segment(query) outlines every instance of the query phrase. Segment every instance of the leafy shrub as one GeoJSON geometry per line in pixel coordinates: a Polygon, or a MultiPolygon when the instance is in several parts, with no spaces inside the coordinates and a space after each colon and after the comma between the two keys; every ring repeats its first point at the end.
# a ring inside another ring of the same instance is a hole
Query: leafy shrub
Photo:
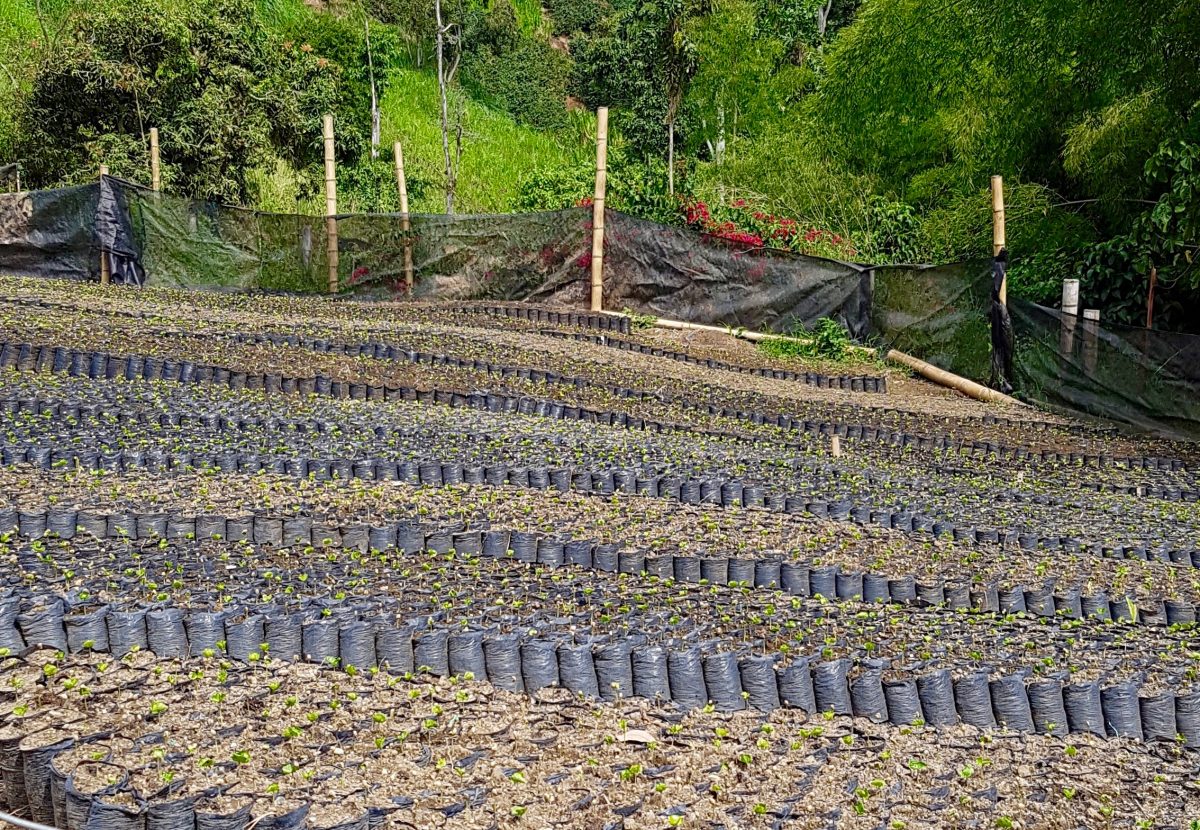
{"type": "MultiPolygon", "coordinates": [[[[666,167],[662,162],[631,160],[622,146],[618,145],[609,155],[606,198],[608,207],[636,217],[670,225],[683,224],[681,201],[668,195],[666,167]]],[[[594,193],[594,167],[591,161],[577,160],[563,165],[534,172],[521,178],[515,203],[516,209],[523,211],[554,210],[590,203],[594,193]]]]}
{"type": "Polygon", "coordinates": [[[522,32],[516,12],[510,0],[494,0],[486,11],[480,9],[468,10],[464,17],[464,42],[466,50],[462,61],[460,78],[463,85],[476,99],[509,113],[520,123],[543,129],[559,128],[566,124],[566,102],[571,59],[542,40],[522,32]]]}
{"type": "Polygon", "coordinates": [[[795,339],[771,338],[758,342],[758,349],[766,355],[776,358],[794,358],[799,357],[818,358],[835,361],[845,360],[850,354],[851,340],[846,329],[833,318],[824,317],[818,320],[810,333],[801,326],[796,326],[789,335],[795,339]]]}
{"type": "Polygon", "coordinates": [[[582,31],[589,31],[600,18],[611,10],[605,0],[546,0],[546,7],[549,12],[552,30],[555,34],[569,35],[582,31]]]}

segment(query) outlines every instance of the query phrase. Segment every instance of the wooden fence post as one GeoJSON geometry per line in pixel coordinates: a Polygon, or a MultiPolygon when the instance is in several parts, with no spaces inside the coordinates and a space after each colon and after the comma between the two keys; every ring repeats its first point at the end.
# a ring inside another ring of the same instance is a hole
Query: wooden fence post
{"type": "Polygon", "coordinates": [[[1154,296],[1157,280],[1157,270],[1156,266],[1152,264],[1150,269],[1148,295],[1147,302],[1146,329],[1153,329],[1154,296]]]}
{"type": "Polygon", "coordinates": [[[149,132],[150,144],[151,188],[153,192],[157,193],[161,191],[160,152],[159,135],[159,130],[155,127],[151,127],[149,132]]]}
{"type": "Polygon", "coordinates": [[[326,114],[323,122],[327,239],[328,279],[328,291],[332,294],[337,293],[339,285],[338,274],[339,260],[337,218],[337,202],[334,135],[333,118],[331,114],[326,114]]]}
{"type": "Polygon", "coordinates": [[[395,172],[399,194],[402,229],[405,235],[404,252],[405,286],[407,294],[411,295],[413,287],[413,266],[412,243],[410,237],[411,226],[410,222],[407,190],[402,147],[401,142],[397,141],[394,145],[395,172]]]}
{"type": "MultiPolygon", "coordinates": [[[[101,284],[106,286],[110,284],[111,277],[108,253],[104,248],[103,243],[101,239],[100,256],[100,280],[101,284]]],[[[107,165],[101,163],[99,171],[101,182],[105,176],[109,176],[109,170],[107,165]]]]}
{"type": "MultiPolygon", "coordinates": [[[[1005,213],[1002,176],[993,175],[991,181],[993,228],[993,257],[998,256],[1001,250],[1006,247],[1005,213]]],[[[1007,306],[1007,278],[1005,277],[1000,287],[999,297],[1002,305],[1007,306]]]]}
{"type": "Polygon", "coordinates": [[[603,310],[603,265],[605,222],[606,169],[608,128],[608,107],[600,107],[597,112],[597,154],[593,211],[593,231],[591,265],[591,298],[590,307],[592,311],[598,312],[603,310]]]}

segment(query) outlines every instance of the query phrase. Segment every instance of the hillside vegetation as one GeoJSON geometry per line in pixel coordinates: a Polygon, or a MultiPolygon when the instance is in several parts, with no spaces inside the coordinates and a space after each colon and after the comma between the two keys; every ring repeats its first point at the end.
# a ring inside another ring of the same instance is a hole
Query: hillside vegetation
{"type": "MultiPolygon", "coordinates": [[[[1062,277],[1081,277],[1085,304],[1102,308],[1107,321],[1142,322],[1149,268],[1159,273],[1158,327],[1186,326],[1185,309],[1200,298],[1200,113],[1200,5],[1183,0],[1101,4],[1070,0],[544,0],[444,0],[449,63],[458,60],[448,108],[453,122],[461,112],[463,143],[456,211],[467,213],[542,209],[576,204],[590,195],[595,107],[612,107],[612,206],[634,213],[760,244],[865,261],[944,261],[990,252],[989,176],[1005,175],[1014,293],[1053,303],[1062,277]]],[[[413,210],[436,211],[445,207],[433,0],[40,0],[0,0],[0,163],[20,159],[28,182],[38,187],[91,180],[102,160],[118,175],[146,179],[149,125],[163,130],[164,180],[173,192],[276,210],[320,209],[320,116],[330,110],[337,120],[341,201],[346,210],[395,210],[390,142],[404,140],[413,210]],[[371,159],[371,68],[381,104],[382,147],[371,159]]]]}

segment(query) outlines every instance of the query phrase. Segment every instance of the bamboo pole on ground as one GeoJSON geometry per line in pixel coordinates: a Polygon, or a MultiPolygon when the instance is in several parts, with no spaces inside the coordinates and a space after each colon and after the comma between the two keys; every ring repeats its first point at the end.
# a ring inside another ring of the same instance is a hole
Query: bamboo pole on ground
{"type": "Polygon", "coordinates": [[[153,192],[157,193],[161,191],[160,146],[159,139],[159,130],[155,127],[151,127],[149,132],[150,148],[151,184],[151,188],[153,192]]]}
{"type": "MultiPolygon", "coordinates": [[[[102,285],[109,285],[111,280],[110,265],[108,254],[103,245],[103,240],[101,240],[100,255],[100,281],[102,285]]],[[[109,175],[109,170],[107,165],[101,164],[99,170],[100,180],[109,175]]]]}
{"type": "Polygon", "coordinates": [[[324,160],[326,207],[328,278],[328,291],[332,294],[338,291],[339,252],[338,247],[336,175],[333,117],[328,113],[323,120],[324,160]]]}
{"type": "Polygon", "coordinates": [[[603,310],[603,263],[605,219],[606,170],[608,130],[608,107],[600,107],[597,112],[597,153],[593,210],[593,231],[591,265],[591,284],[590,309],[596,312],[603,310]]]}
{"type": "MultiPolygon", "coordinates": [[[[1025,406],[1021,401],[970,380],[941,369],[908,354],[892,349],[885,354],[885,360],[909,368],[926,379],[955,390],[967,396],[980,401],[1025,406]]],[[[728,328],[657,318],[654,325],[665,329],[713,332],[728,335],[732,334],[728,328]]],[[[800,338],[749,331],[740,331],[735,336],[754,342],[772,339],[778,339],[804,343],[810,341],[800,338]]],[[[851,345],[849,350],[864,356],[874,356],[876,351],[867,347],[851,345]]]]}
{"type": "Polygon", "coordinates": [[[402,147],[401,142],[397,141],[394,145],[394,154],[395,172],[399,194],[402,229],[405,237],[404,250],[405,287],[408,294],[412,293],[414,276],[413,269],[412,243],[410,237],[411,226],[410,222],[407,190],[402,147]]]}

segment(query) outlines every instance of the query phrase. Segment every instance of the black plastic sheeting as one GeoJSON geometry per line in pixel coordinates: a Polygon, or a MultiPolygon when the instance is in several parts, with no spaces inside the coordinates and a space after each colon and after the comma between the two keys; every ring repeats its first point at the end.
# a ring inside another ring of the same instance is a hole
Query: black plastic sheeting
{"type": "MultiPolygon", "coordinates": [[[[138,185],[108,176],[92,186],[5,196],[0,203],[0,272],[24,275],[97,280],[100,249],[111,252],[113,282],[214,290],[324,293],[328,287],[326,218],[262,213],[151,192],[138,185]]],[[[606,215],[605,305],[694,322],[781,331],[828,316],[839,321],[859,340],[871,335],[872,281],[884,272],[906,274],[912,269],[875,269],[773,249],[750,247],[686,229],[664,226],[609,211],[606,215]]],[[[405,291],[405,249],[411,253],[416,298],[537,301],[579,307],[589,302],[592,211],[586,207],[549,212],[493,216],[411,215],[407,231],[398,214],[349,214],[337,216],[340,292],[365,297],[395,297],[405,291]]]]}
{"type": "Polygon", "coordinates": [[[1164,437],[1191,440],[1200,439],[1200,336],[1102,324],[1021,300],[1009,300],[1016,340],[1016,386],[1024,397],[1048,407],[1120,422],[1164,437]]]}
{"type": "MultiPolygon", "coordinates": [[[[1056,409],[1110,419],[1170,438],[1200,438],[1200,336],[1102,326],[1013,298],[1006,308],[997,301],[1007,259],[936,266],[866,266],[741,245],[686,229],[664,226],[610,211],[606,215],[605,306],[699,323],[782,332],[829,316],[843,324],[857,340],[907,352],[955,373],[1006,388],[1011,381],[1020,396],[1056,409]]],[[[326,218],[257,212],[154,193],[138,185],[108,176],[93,185],[0,196],[0,273],[96,281],[102,249],[109,253],[113,283],[233,291],[326,292],[328,283],[326,218]]],[[[338,216],[339,290],[363,298],[392,297],[404,292],[405,249],[412,251],[415,298],[540,302],[578,308],[588,303],[592,210],[576,209],[506,216],[412,215],[406,232],[398,214],[338,216]]]]}

